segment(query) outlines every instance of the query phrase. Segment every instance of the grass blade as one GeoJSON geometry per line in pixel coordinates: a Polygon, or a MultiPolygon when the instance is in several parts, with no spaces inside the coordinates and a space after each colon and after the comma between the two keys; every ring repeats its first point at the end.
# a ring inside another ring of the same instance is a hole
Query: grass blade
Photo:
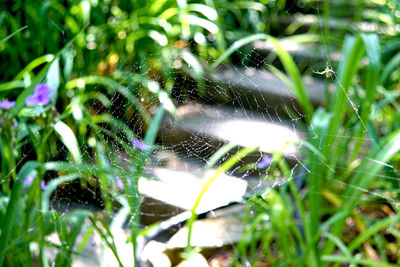
{"type": "MultiPolygon", "coordinates": [[[[306,114],[306,119],[309,120],[311,119],[314,111],[311,103],[306,93],[302,82],[300,73],[297,68],[292,58],[289,53],[284,50],[279,44],[278,40],[271,36],[266,34],[254,34],[236,41],[211,65],[211,68],[214,69],[220,65],[223,61],[238,49],[243,46],[257,40],[264,40],[272,42],[277,53],[285,69],[289,76],[292,80],[292,83],[289,83],[291,89],[294,94],[304,110],[306,114]]],[[[284,82],[287,81],[285,78],[284,82]]]]}
{"type": "Polygon", "coordinates": [[[3,221],[1,224],[0,247],[0,266],[2,266],[5,258],[4,252],[6,248],[13,224],[14,214],[15,216],[17,202],[20,200],[20,197],[23,186],[23,182],[26,176],[30,174],[32,171],[41,166],[39,162],[34,161],[30,161],[24,164],[24,165],[18,173],[13,186],[7,207],[6,213],[3,221]]]}
{"type": "Polygon", "coordinates": [[[69,175],[61,176],[57,178],[52,180],[47,186],[47,188],[42,194],[42,204],[41,208],[42,208],[44,215],[49,209],[50,197],[53,192],[55,191],[58,186],[66,182],[69,182],[74,180],[78,178],[80,174],[71,174],[69,175]]]}
{"type": "Polygon", "coordinates": [[[231,150],[238,145],[231,142],[229,142],[217,150],[210,158],[207,162],[202,171],[204,173],[217,163],[218,161],[219,160],[231,150]]]}
{"type": "MultiPolygon", "coordinates": [[[[133,178],[129,187],[126,187],[126,191],[131,211],[132,218],[131,225],[131,236],[133,251],[133,257],[135,262],[137,255],[136,251],[137,249],[137,242],[136,238],[139,233],[140,217],[140,198],[138,186],[139,176],[142,174],[146,161],[150,155],[150,149],[141,152],[134,165],[131,171],[133,171],[133,177],[131,172],[129,176],[133,178]]],[[[153,145],[155,141],[162,118],[164,114],[164,105],[160,104],[158,108],[157,112],[153,118],[147,131],[144,138],[144,143],[149,146],[153,145]]]]}
{"type": "Polygon", "coordinates": [[[400,215],[397,215],[397,216],[386,218],[379,221],[373,225],[368,227],[364,232],[359,235],[349,244],[348,249],[349,251],[353,251],[358,248],[361,244],[368,240],[369,238],[383,229],[386,228],[391,225],[397,223],[400,219],[400,215]]]}
{"type": "Polygon", "coordinates": [[[265,34],[254,34],[241,39],[235,42],[211,65],[212,70],[216,68],[223,62],[233,53],[238,49],[245,45],[253,42],[257,40],[267,40],[272,36],[265,34]]]}
{"type": "Polygon", "coordinates": [[[337,237],[329,233],[325,233],[325,236],[334,243],[335,243],[338,248],[343,252],[344,256],[349,263],[353,265],[356,264],[355,261],[355,260],[350,251],[342,241],[337,237]]]}
{"type": "Polygon", "coordinates": [[[20,32],[26,29],[27,28],[28,28],[27,24],[26,26],[24,26],[12,33],[1,40],[0,41],[0,45],[4,42],[6,42],[15,35],[20,32]]]}
{"type": "MultiPolygon", "coordinates": [[[[353,210],[356,206],[364,190],[385,166],[384,164],[386,163],[395,155],[400,151],[400,131],[397,131],[391,136],[387,139],[385,146],[381,149],[377,149],[378,152],[374,152],[369,158],[376,159],[370,164],[369,160],[364,160],[362,164],[351,181],[343,197],[347,201],[343,201],[341,206],[338,211],[339,212],[347,210],[353,210]]],[[[336,222],[331,231],[333,235],[339,236],[343,230],[345,221],[345,217],[336,222]]],[[[325,254],[329,254],[333,251],[333,247],[332,243],[327,242],[324,249],[325,254]]]]}
{"type": "MultiPolygon", "coordinates": [[[[353,263],[365,266],[377,267],[375,266],[384,267],[394,267],[398,266],[397,264],[393,264],[377,261],[370,260],[364,259],[353,258],[353,263]]],[[[322,257],[322,261],[329,262],[345,263],[349,263],[348,259],[346,256],[340,255],[323,255],[322,257]]]]}
{"type": "Polygon", "coordinates": [[[400,62],[400,53],[398,53],[388,62],[385,65],[381,74],[379,78],[379,84],[383,85],[388,77],[397,67],[400,62]]]}
{"type": "Polygon", "coordinates": [[[191,218],[187,221],[188,229],[188,233],[187,244],[186,251],[188,257],[191,251],[191,245],[190,243],[193,224],[197,217],[197,213],[196,211],[204,195],[213,182],[217,179],[218,175],[227,171],[231,168],[240,160],[246,156],[252,153],[258,149],[256,146],[252,148],[242,148],[240,151],[223,163],[207,181],[203,186],[195,202],[191,211],[191,218]]]}

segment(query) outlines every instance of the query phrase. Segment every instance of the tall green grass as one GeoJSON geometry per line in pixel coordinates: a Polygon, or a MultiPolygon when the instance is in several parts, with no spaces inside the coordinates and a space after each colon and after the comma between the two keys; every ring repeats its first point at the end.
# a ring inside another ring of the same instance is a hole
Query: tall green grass
{"type": "MultiPolygon", "coordinates": [[[[84,241],[78,246],[76,240],[81,231],[87,229],[87,219],[92,220],[93,226],[89,232],[97,231],[114,254],[118,262],[122,265],[114,244],[107,241],[112,236],[110,231],[104,233],[96,224],[100,223],[108,230],[115,207],[116,200],[129,206],[129,212],[125,212],[122,219],[117,216],[123,222],[131,216],[133,256],[136,250],[136,238],[139,232],[140,220],[139,208],[140,202],[137,182],[151,150],[140,152],[133,145],[130,140],[137,137],[126,123],[112,116],[111,99],[117,94],[122,94],[128,106],[133,105],[147,126],[144,141],[148,147],[152,148],[165,107],[161,104],[153,119],[137,99],[138,92],[132,91],[122,83],[117,81],[118,77],[111,78],[96,76],[84,77],[69,81],[62,80],[61,64],[71,63],[68,58],[59,59],[68,51],[78,35],[54,56],[50,54],[33,61],[16,76],[14,81],[2,84],[4,91],[14,93],[7,95],[11,101],[14,94],[18,91],[14,107],[9,110],[1,110],[3,117],[2,128],[0,132],[1,140],[2,177],[0,245],[0,266],[33,266],[35,261],[44,266],[48,266],[46,248],[56,248],[58,252],[54,263],[58,266],[69,266],[82,249],[89,238],[90,234],[85,235],[84,241]],[[105,204],[107,216],[104,220],[86,210],[71,211],[66,216],[49,206],[52,195],[61,186],[72,184],[78,179],[83,191],[88,187],[95,188],[100,183],[101,195],[105,204]],[[51,102],[47,106],[26,107],[25,98],[32,93],[37,84],[45,82],[53,89],[51,102]],[[123,169],[116,158],[116,146],[129,153],[131,169],[123,169]],[[97,100],[103,104],[107,111],[92,115],[90,103],[97,100]],[[56,233],[62,245],[56,245],[44,238],[52,233],[56,233]],[[124,182],[125,194],[119,193],[115,180],[118,175],[124,182]],[[96,92],[86,88],[93,85],[105,87],[106,93],[96,92]],[[58,155],[60,143],[66,150],[65,156],[58,155]],[[34,175],[33,181],[26,183],[25,178],[34,175]],[[81,152],[89,148],[93,154],[81,152]],[[112,142],[104,138],[113,138],[112,142]],[[38,249],[31,249],[36,244],[38,249]],[[19,90],[20,85],[24,90],[19,90]]],[[[149,83],[158,100],[168,106],[167,110],[173,112],[173,106],[166,91],[155,81],[144,78],[136,78],[135,83],[148,87],[149,83]],[[160,89],[154,91],[154,86],[160,89]]],[[[129,77],[141,77],[132,73],[129,77]]],[[[12,38],[12,33],[4,42],[12,38]]]]}
{"type": "Polygon", "coordinates": [[[375,105],[378,94],[378,87],[386,73],[383,69],[381,61],[381,50],[378,36],[374,34],[359,34],[355,36],[347,36],[343,45],[343,58],[333,78],[336,88],[325,107],[320,107],[315,111],[308,109],[306,103],[297,90],[301,90],[301,78],[293,73],[297,68],[289,56],[280,56],[288,76],[275,69],[272,70],[287,83],[297,97],[298,102],[309,117],[307,148],[313,148],[304,152],[308,171],[305,175],[306,187],[300,190],[292,181],[298,179],[295,173],[285,172],[281,166],[280,171],[289,181],[286,185],[278,189],[273,189],[250,201],[249,209],[256,210],[255,215],[247,217],[248,229],[261,228],[261,235],[256,235],[245,232],[243,239],[237,246],[233,265],[241,266],[249,262],[267,261],[274,266],[278,266],[282,263],[287,266],[330,266],[334,263],[373,266],[396,266],[399,262],[395,258],[388,262],[387,249],[390,243],[380,232],[395,228],[399,221],[397,197],[387,196],[393,191],[391,177],[382,176],[383,171],[389,167],[394,173],[399,151],[400,138],[398,130],[389,133],[380,140],[376,138],[376,129],[373,112],[379,112],[375,105]],[[369,214],[364,214],[361,210],[379,199],[395,212],[382,219],[368,219],[369,214]],[[347,240],[345,232],[346,224],[349,220],[355,220],[359,231],[366,231],[350,242],[347,240]],[[381,262],[371,258],[371,252],[362,248],[368,246],[372,249],[378,239],[384,242],[379,252],[381,262]],[[361,70],[361,60],[365,56],[368,60],[368,65],[361,70]],[[368,149],[362,146],[368,141],[368,149]],[[376,187],[381,188],[375,196],[376,187]],[[377,200],[366,200],[366,196],[377,200]],[[259,252],[255,253],[255,247],[259,252]]]}

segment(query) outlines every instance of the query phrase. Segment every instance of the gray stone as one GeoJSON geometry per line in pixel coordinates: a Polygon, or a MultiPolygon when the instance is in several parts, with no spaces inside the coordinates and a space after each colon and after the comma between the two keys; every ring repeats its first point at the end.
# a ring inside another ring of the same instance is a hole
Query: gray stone
{"type": "MultiPolygon", "coordinates": [[[[290,88],[279,78],[271,72],[254,68],[246,67],[222,67],[217,69],[211,74],[209,74],[207,78],[220,87],[213,90],[206,90],[209,94],[217,99],[225,100],[229,99],[229,101],[235,100],[249,107],[256,107],[257,110],[271,109],[285,103],[290,104],[291,108],[296,101],[296,99],[290,88]]],[[[303,79],[304,88],[308,97],[313,105],[318,106],[324,102],[325,90],[326,83],[322,80],[314,79],[309,76],[303,79]]]]}
{"type": "MultiPolygon", "coordinates": [[[[143,178],[139,180],[139,191],[144,195],[165,203],[172,207],[167,209],[158,202],[158,207],[163,209],[166,214],[175,215],[170,211],[173,207],[177,207],[183,210],[191,210],[193,207],[204,185],[208,180],[214,174],[215,170],[210,170],[203,176],[199,176],[190,172],[189,170],[172,170],[165,168],[157,168],[153,170],[156,179],[147,179],[143,178]]],[[[222,173],[214,181],[210,186],[204,195],[196,211],[202,213],[228,204],[235,201],[240,201],[245,194],[247,189],[248,183],[244,180],[222,173]],[[229,187],[229,191],[225,189],[229,187]]]]}
{"type": "MultiPolygon", "coordinates": [[[[219,218],[198,220],[193,223],[191,242],[191,246],[203,248],[219,248],[230,244],[234,244],[240,241],[243,233],[243,228],[242,217],[236,216],[227,216],[219,218]]],[[[167,247],[169,250],[185,248],[187,244],[188,229],[186,225],[176,233],[171,238],[167,243],[167,247]]]]}
{"type": "MultiPolygon", "coordinates": [[[[280,45],[285,51],[289,52],[292,56],[316,61],[321,61],[325,62],[327,58],[326,49],[323,47],[318,46],[314,44],[305,44],[299,43],[289,39],[278,40],[280,45]]],[[[253,43],[253,47],[255,48],[257,52],[264,54],[271,52],[275,50],[274,45],[268,41],[258,40],[253,43]]],[[[329,60],[334,61],[339,61],[341,58],[341,54],[338,52],[331,52],[329,55],[329,60]]]]}
{"type": "Polygon", "coordinates": [[[194,157],[207,159],[211,155],[224,144],[231,142],[236,144],[240,147],[259,147],[259,151],[248,158],[248,162],[257,162],[264,154],[272,154],[276,152],[283,151],[283,155],[290,160],[298,160],[301,156],[297,146],[301,143],[302,134],[289,121],[285,122],[280,117],[273,117],[268,113],[253,112],[224,107],[215,107],[203,106],[199,108],[195,105],[189,104],[178,109],[188,110],[189,106],[193,106],[193,113],[183,114],[181,120],[174,120],[168,117],[164,120],[163,125],[160,129],[160,136],[164,145],[171,148],[180,153],[194,157]]]}

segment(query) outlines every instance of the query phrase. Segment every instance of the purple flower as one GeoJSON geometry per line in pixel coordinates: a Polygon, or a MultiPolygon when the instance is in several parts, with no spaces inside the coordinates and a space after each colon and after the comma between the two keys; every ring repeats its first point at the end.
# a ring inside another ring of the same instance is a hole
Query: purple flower
{"type": "Polygon", "coordinates": [[[47,190],[48,188],[48,186],[46,185],[44,180],[42,180],[40,186],[42,190],[47,190]]]}
{"type": "Polygon", "coordinates": [[[261,161],[257,164],[257,167],[260,169],[262,169],[269,165],[273,162],[273,159],[269,156],[264,156],[261,161]]]}
{"type": "Polygon", "coordinates": [[[15,101],[2,100],[4,101],[0,101],[0,107],[1,109],[5,109],[7,110],[15,106],[15,101]]]}
{"type": "Polygon", "coordinates": [[[25,100],[25,104],[28,106],[32,106],[41,105],[43,106],[49,103],[50,101],[50,94],[53,90],[46,84],[38,84],[35,88],[33,94],[28,96],[25,100]]]}
{"type": "Polygon", "coordinates": [[[16,128],[18,127],[18,122],[16,121],[13,123],[13,127],[16,128]]]}
{"type": "Polygon", "coordinates": [[[26,186],[28,186],[32,183],[35,178],[35,176],[33,175],[29,175],[25,177],[23,184],[26,186]]]}
{"type": "Polygon", "coordinates": [[[115,179],[116,179],[117,188],[118,186],[119,190],[123,191],[124,189],[124,185],[120,177],[118,176],[117,175],[115,179]]]}
{"type": "Polygon", "coordinates": [[[143,142],[136,139],[137,138],[133,138],[131,139],[136,148],[141,151],[147,151],[149,148],[149,146],[144,143],[143,142]]]}

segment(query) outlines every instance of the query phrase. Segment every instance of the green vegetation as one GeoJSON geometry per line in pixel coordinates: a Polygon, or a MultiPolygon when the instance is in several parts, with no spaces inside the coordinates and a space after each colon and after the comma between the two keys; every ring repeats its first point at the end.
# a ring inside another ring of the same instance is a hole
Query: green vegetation
{"type": "MultiPolygon", "coordinates": [[[[220,65],[239,65],[248,63],[253,50],[249,45],[256,40],[270,40],[279,61],[275,66],[274,54],[261,64],[282,79],[293,92],[305,117],[297,123],[307,135],[302,146],[304,173],[298,168],[290,168],[279,152],[274,155],[269,175],[278,173],[288,180],[285,184],[250,197],[244,223],[246,229],[241,240],[234,249],[232,266],[257,266],[265,262],[272,266],[398,266],[400,262],[400,179],[400,108],[399,103],[400,69],[399,1],[284,1],[188,1],[184,0],[132,1],[91,0],[58,2],[50,1],[16,1],[12,4],[0,3],[0,117],[0,266],[49,266],[46,248],[57,248],[55,266],[70,266],[74,257],[81,252],[91,233],[98,232],[117,260],[122,265],[114,240],[114,228],[129,222],[132,253],[136,254],[138,236],[147,230],[140,228],[140,200],[138,182],[153,149],[158,147],[156,138],[164,113],[179,117],[174,103],[181,103],[193,98],[205,102],[209,101],[205,76],[217,70],[220,65]],[[314,44],[328,52],[342,49],[340,62],[326,60],[333,73],[318,74],[307,61],[295,60],[281,47],[279,37],[305,44],[314,44]],[[72,188],[97,192],[104,217],[88,210],[76,209],[66,214],[49,207],[53,197],[72,188]],[[336,85],[332,90],[327,87],[326,102],[322,107],[313,107],[303,84],[303,74],[318,76],[336,85]],[[307,13],[318,22],[310,26],[300,19],[285,23],[278,18],[291,16],[300,12],[307,13]],[[92,224],[80,242],[76,240],[88,218],[92,224]],[[377,27],[368,32],[360,26],[366,22],[377,27]],[[59,244],[54,243],[46,237],[57,232],[59,244]],[[117,151],[124,151],[125,156],[119,155],[117,151]],[[305,181],[302,187],[296,182],[305,181]]],[[[242,158],[258,148],[244,148],[223,163],[202,190],[188,222],[190,229],[196,217],[196,208],[207,188],[220,173],[228,171],[242,158]]],[[[211,158],[204,170],[217,163],[235,144],[227,144],[211,158]]],[[[187,253],[191,251],[189,233],[187,253]]]]}

